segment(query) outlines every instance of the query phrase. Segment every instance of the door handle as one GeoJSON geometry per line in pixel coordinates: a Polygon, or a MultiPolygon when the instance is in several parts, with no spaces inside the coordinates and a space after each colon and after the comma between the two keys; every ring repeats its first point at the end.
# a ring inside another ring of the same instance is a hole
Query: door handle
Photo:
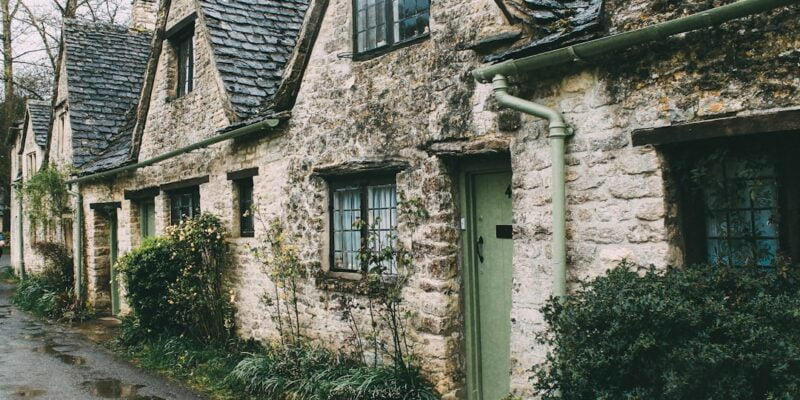
{"type": "Polygon", "coordinates": [[[482,253],[482,249],[484,242],[484,240],[482,236],[480,236],[476,243],[476,250],[479,261],[482,263],[484,262],[484,257],[482,253]]]}

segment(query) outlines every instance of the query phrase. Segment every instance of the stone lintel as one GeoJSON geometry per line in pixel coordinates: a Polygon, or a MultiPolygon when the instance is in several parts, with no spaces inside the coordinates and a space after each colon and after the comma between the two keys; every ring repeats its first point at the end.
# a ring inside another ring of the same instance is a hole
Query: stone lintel
{"type": "Polygon", "coordinates": [[[381,159],[350,161],[341,163],[322,165],[313,168],[313,175],[327,178],[346,177],[360,175],[370,175],[389,174],[396,173],[409,168],[410,164],[407,160],[392,158],[385,158],[381,159]]]}
{"type": "Polygon", "coordinates": [[[236,180],[250,178],[259,175],[259,167],[252,167],[254,168],[249,168],[235,171],[227,172],[227,180],[236,180]]]}
{"type": "Polygon", "coordinates": [[[510,154],[510,139],[505,137],[491,136],[480,136],[482,137],[465,138],[453,140],[432,142],[427,143],[424,148],[429,154],[441,157],[457,158],[480,155],[505,154],[510,154]]]}
{"type": "Polygon", "coordinates": [[[188,187],[197,186],[209,182],[209,176],[205,174],[205,176],[187,179],[166,184],[161,185],[160,188],[163,191],[169,191],[187,188],[188,187]]]}
{"type": "Polygon", "coordinates": [[[800,109],[795,109],[744,116],[727,117],[654,128],[637,129],[632,132],[632,142],[633,146],[654,145],[660,145],[723,137],[730,137],[754,134],[762,134],[795,131],[800,131],[800,109]]]}
{"type": "Polygon", "coordinates": [[[124,190],[124,198],[127,200],[135,200],[147,198],[151,198],[159,195],[160,191],[159,187],[154,186],[133,190],[124,190]]]}

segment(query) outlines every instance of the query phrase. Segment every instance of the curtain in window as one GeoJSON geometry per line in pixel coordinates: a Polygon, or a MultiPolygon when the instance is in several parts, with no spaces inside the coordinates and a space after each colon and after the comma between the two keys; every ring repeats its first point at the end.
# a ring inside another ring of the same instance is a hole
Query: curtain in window
{"type": "Polygon", "coordinates": [[[358,188],[344,188],[333,191],[333,208],[334,264],[333,268],[341,270],[360,270],[359,253],[361,246],[361,232],[360,228],[356,223],[361,217],[361,190],[358,188]]]}
{"type": "MultiPolygon", "coordinates": [[[[388,185],[372,186],[368,187],[368,215],[372,237],[370,245],[370,249],[374,251],[380,251],[386,248],[395,248],[397,219],[396,188],[395,184],[386,184],[388,185]]],[[[386,273],[392,274],[396,273],[396,260],[392,260],[383,265],[386,273]]]]}

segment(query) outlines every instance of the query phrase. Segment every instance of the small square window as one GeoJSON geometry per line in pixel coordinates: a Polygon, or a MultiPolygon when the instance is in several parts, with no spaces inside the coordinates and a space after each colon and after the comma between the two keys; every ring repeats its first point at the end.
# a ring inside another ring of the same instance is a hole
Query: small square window
{"type": "MultiPolygon", "coordinates": [[[[331,270],[340,271],[361,272],[370,267],[359,257],[366,249],[377,251],[395,246],[397,221],[396,185],[390,179],[349,182],[343,182],[332,185],[331,192],[331,225],[332,229],[331,246],[331,270]]],[[[397,268],[395,259],[383,266],[386,273],[395,275],[397,268]]]]}
{"type": "Polygon", "coordinates": [[[254,237],[254,219],[252,207],[253,205],[253,178],[247,178],[235,181],[237,186],[238,194],[239,229],[241,237],[254,237]]]}
{"type": "Polygon", "coordinates": [[[193,90],[194,70],[194,51],[193,46],[194,31],[193,27],[181,33],[172,40],[174,45],[177,62],[177,89],[176,93],[177,97],[184,96],[193,90]]]}
{"type": "Polygon", "coordinates": [[[355,52],[359,54],[370,53],[402,44],[427,35],[429,31],[429,12],[430,5],[429,0],[354,0],[354,30],[355,52]]]}
{"type": "Polygon", "coordinates": [[[708,143],[696,143],[690,148],[677,145],[667,150],[679,198],[680,219],[686,262],[717,264],[732,266],[754,265],[762,267],[774,266],[782,256],[797,260],[800,252],[800,190],[796,189],[800,184],[800,162],[791,150],[800,144],[796,138],[779,136],[766,136],[755,140],[741,139],[715,140],[708,143]]]}
{"type": "Polygon", "coordinates": [[[142,239],[155,236],[155,200],[151,198],[149,199],[145,199],[138,202],[139,214],[139,221],[140,235],[142,239]]]}
{"type": "Polygon", "coordinates": [[[200,214],[200,200],[199,187],[195,187],[173,191],[169,193],[170,207],[170,225],[178,225],[183,219],[190,219],[200,214]]]}

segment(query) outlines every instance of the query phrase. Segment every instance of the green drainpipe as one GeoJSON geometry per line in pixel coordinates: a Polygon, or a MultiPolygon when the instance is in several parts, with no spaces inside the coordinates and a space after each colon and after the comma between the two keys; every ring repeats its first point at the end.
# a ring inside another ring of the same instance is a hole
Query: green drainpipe
{"type": "Polygon", "coordinates": [[[82,270],[84,256],[83,237],[83,200],[82,196],[78,190],[73,191],[69,189],[68,193],[75,198],[75,215],[73,223],[73,241],[75,260],[75,275],[76,283],[74,288],[76,297],[78,304],[82,304],[82,285],[83,281],[82,270]]]}
{"type": "Polygon", "coordinates": [[[18,237],[17,241],[18,245],[18,255],[19,271],[20,279],[25,279],[25,275],[24,250],[24,235],[23,228],[24,230],[23,217],[23,200],[21,184],[22,183],[14,185],[14,188],[17,194],[18,200],[18,237]]]}
{"type": "Polygon", "coordinates": [[[797,4],[798,0],[741,0],[734,3],[636,30],[617,34],[515,60],[511,60],[473,70],[473,77],[483,83],[493,82],[494,95],[500,105],[544,119],[549,120],[549,136],[552,154],[553,181],[552,185],[553,229],[552,256],[554,264],[554,282],[553,295],[562,298],[566,297],[566,238],[565,207],[566,201],[564,171],[564,140],[570,133],[560,113],[551,108],[509,95],[506,75],[528,74],[566,64],[586,61],[626,49],[636,45],[662,40],[670,36],[720,24],[727,21],[771,10],[783,6],[797,4]]]}
{"type": "Polygon", "coordinates": [[[545,119],[549,122],[549,132],[548,137],[551,149],[552,167],[552,217],[553,221],[552,236],[552,250],[554,282],[553,295],[562,299],[566,294],[566,221],[565,168],[565,140],[571,133],[560,112],[552,108],[516,97],[508,94],[508,86],[507,79],[501,75],[496,75],[493,80],[493,89],[494,97],[501,106],[513,109],[534,116],[545,119]]]}

